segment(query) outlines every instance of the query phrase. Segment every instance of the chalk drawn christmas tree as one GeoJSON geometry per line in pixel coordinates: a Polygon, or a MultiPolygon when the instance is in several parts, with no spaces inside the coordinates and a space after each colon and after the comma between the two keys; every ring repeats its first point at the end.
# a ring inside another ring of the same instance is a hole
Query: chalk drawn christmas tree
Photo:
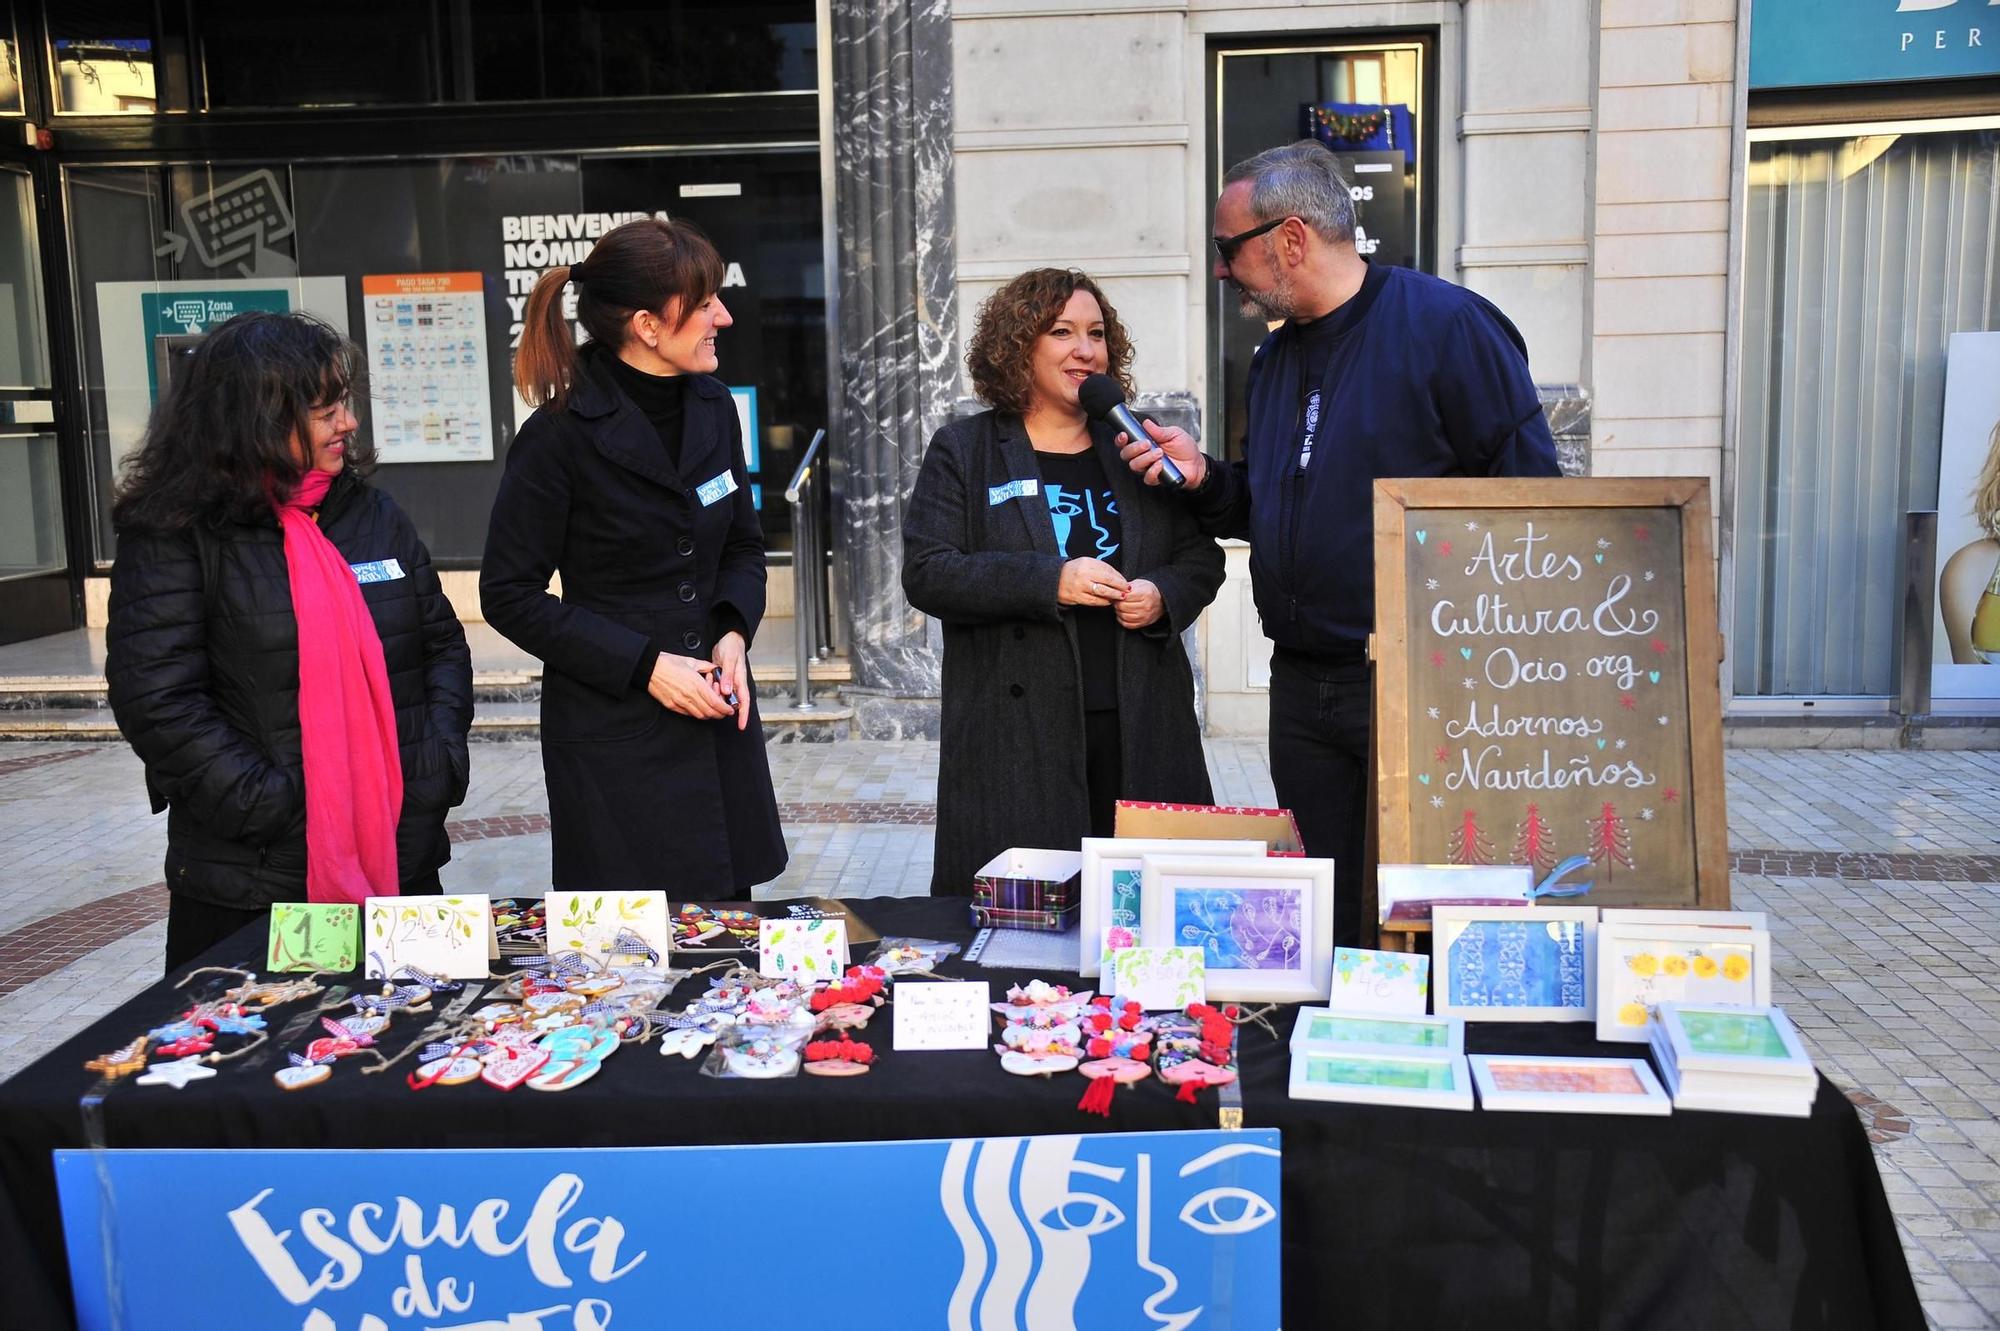
{"type": "Polygon", "coordinates": [[[1634,867],[1630,829],[1624,818],[1617,813],[1614,804],[1607,802],[1602,805],[1601,813],[1590,822],[1589,856],[1591,863],[1602,866],[1607,880],[1615,864],[1629,869],[1634,867]]]}
{"type": "Polygon", "coordinates": [[[1541,813],[1538,804],[1531,803],[1526,806],[1525,817],[1517,826],[1517,834],[1512,853],[1513,863],[1530,865],[1545,875],[1558,861],[1551,827],[1541,813]]]}
{"type": "Polygon", "coordinates": [[[1493,849],[1490,841],[1479,826],[1477,811],[1466,809],[1460,826],[1448,835],[1447,841],[1449,862],[1462,865],[1487,865],[1493,863],[1493,849]]]}

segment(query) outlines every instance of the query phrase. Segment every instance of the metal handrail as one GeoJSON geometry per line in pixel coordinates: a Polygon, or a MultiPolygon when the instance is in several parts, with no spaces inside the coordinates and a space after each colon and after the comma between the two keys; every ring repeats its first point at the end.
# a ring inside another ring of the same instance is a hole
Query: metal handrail
{"type": "Polygon", "coordinates": [[[820,576],[822,561],[814,472],[818,452],[827,434],[822,428],[813,436],[784,492],[792,511],[794,599],[796,666],[794,709],[802,711],[814,710],[808,673],[821,612],[820,576]]]}

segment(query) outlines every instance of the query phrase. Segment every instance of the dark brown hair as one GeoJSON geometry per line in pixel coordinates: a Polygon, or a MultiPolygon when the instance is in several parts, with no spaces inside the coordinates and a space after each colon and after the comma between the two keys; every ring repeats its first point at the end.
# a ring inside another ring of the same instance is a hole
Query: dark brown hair
{"type": "MultiPolygon", "coordinates": [[[[156,406],[139,449],[125,461],[111,512],[118,531],[179,532],[199,522],[255,521],[290,496],[308,464],[294,454],[293,441],[311,439],[311,414],[343,400],[359,389],[363,358],[356,347],[328,324],[305,314],[255,311],[236,315],[211,330],[174,374],[169,392],[156,406]]],[[[357,430],[346,443],[345,465],[363,475],[376,457],[365,434],[357,430]]]]}
{"type": "Polygon", "coordinates": [[[522,334],[514,365],[515,390],[531,405],[565,405],[577,374],[578,352],[560,297],[566,282],[577,282],[576,316],[591,340],[616,352],[628,335],[628,321],[637,310],[653,311],[664,319],[669,305],[678,305],[671,323],[677,328],[720,287],[726,270],[713,244],[690,221],[649,219],[626,222],[603,234],[582,264],[552,269],[540,277],[527,300],[522,334]]]}
{"type": "Polygon", "coordinates": [[[1075,291],[1087,291],[1097,300],[1104,321],[1109,374],[1119,383],[1128,399],[1135,390],[1129,369],[1134,354],[1130,340],[1111,303],[1091,277],[1076,269],[1041,268],[1022,273],[988,297],[981,307],[965,361],[976,395],[995,409],[1024,413],[1030,402],[1031,369],[1030,352],[1035,340],[1050,329],[1075,291]]]}

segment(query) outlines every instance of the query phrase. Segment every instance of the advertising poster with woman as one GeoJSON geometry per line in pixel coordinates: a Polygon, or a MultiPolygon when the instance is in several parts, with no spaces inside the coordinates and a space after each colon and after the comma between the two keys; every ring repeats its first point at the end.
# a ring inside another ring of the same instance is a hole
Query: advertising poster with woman
{"type": "Polygon", "coordinates": [[[1949,341],[1939,477],[1937,549],[1938,586],[1933,655],[1933,694],[1936,699],[2000,699],[2000,332],[1966,332],[1953,335],[1949,341]]]}

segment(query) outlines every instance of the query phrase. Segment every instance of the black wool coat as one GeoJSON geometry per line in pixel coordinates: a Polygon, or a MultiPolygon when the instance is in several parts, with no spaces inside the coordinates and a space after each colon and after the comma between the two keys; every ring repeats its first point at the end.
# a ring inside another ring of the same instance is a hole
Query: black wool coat
{"type": "Polygon", "coordinates": [[[718,613],[740,617],[748,641],[763,616],[766,594],[765,542],[751,493],[736,410],[726,387],[712,376],[695,376],[687,386],[680,465],[673,465],[655,428],[596,361],[604,351],[586,347],[581,372],[564,408],[541,407],[526,421],[506,458],[506,471],[492,511],[481,576],[483,614],[496,631],[543,660],[542,745],[553,838],[552,886],[564,890],[662,890],[693,899],[729,899],[779,875],[788,861],[753,694],[749,727],[739,732],[734,718],[701,721],[667,710],[636,679],[651,642],[667,653],[707,659],[718,636],[718,613]],[[561,599],[546,589],[559,570],[561,599]]]}
{"type": "MultiPolygon", "coordinates": [[[[106,668],[110,702],[121,731],[143,761],[154,812],[168,810],[167,884],[172,891],[215,905],[245,910],[306,898],[305,796],[298,705],[298,635],[281,532],[274,514],[268,520],[166,533],[122,531],[111,579],[106,668]]],[[[471,662],[464,633],[413,524],[388,495],[343,471],[321,502],[320,529],[350,565],[396,560],[402,576],[362,584],[361,591],[381,640],[395,714],[405,794],[397,831],[398,876],[404,884],[432,873],[451,858],[444,815],[465,796],[469,772],[467,742],[473,707],[471,662]]]]}
{"type": "MultiPolygon", "coordinates": [[[[909,501],[903,526],[903,586],[911,604],[943,624],[942,715],[933,895],[968,895],[977,869],[1011,845],[1074,849],[1089,832],[1081,661],[1071,613],[1056,598],[1063,563],[1031,443],[1018,415],[991,411],[944,426],[931,441],[909,501]],[[1038,482],[1034,495],[1004,489],[1023,479],[1038,482]]],[[[1224,557],[1178,499],[1145,486],[1118,457],[1112,429],[1092,423],[1092,438],[1117,501],[1122,528],[1119,568],[1129,580],[1148,579],[1160,589],[1165,615],[1146,629],[1116,633],[1123,799],[1208,803],[1212,798],[1194,707],[1192,671],[1179,635],[1213,599],[1224,577],[1224,557]]]]}

